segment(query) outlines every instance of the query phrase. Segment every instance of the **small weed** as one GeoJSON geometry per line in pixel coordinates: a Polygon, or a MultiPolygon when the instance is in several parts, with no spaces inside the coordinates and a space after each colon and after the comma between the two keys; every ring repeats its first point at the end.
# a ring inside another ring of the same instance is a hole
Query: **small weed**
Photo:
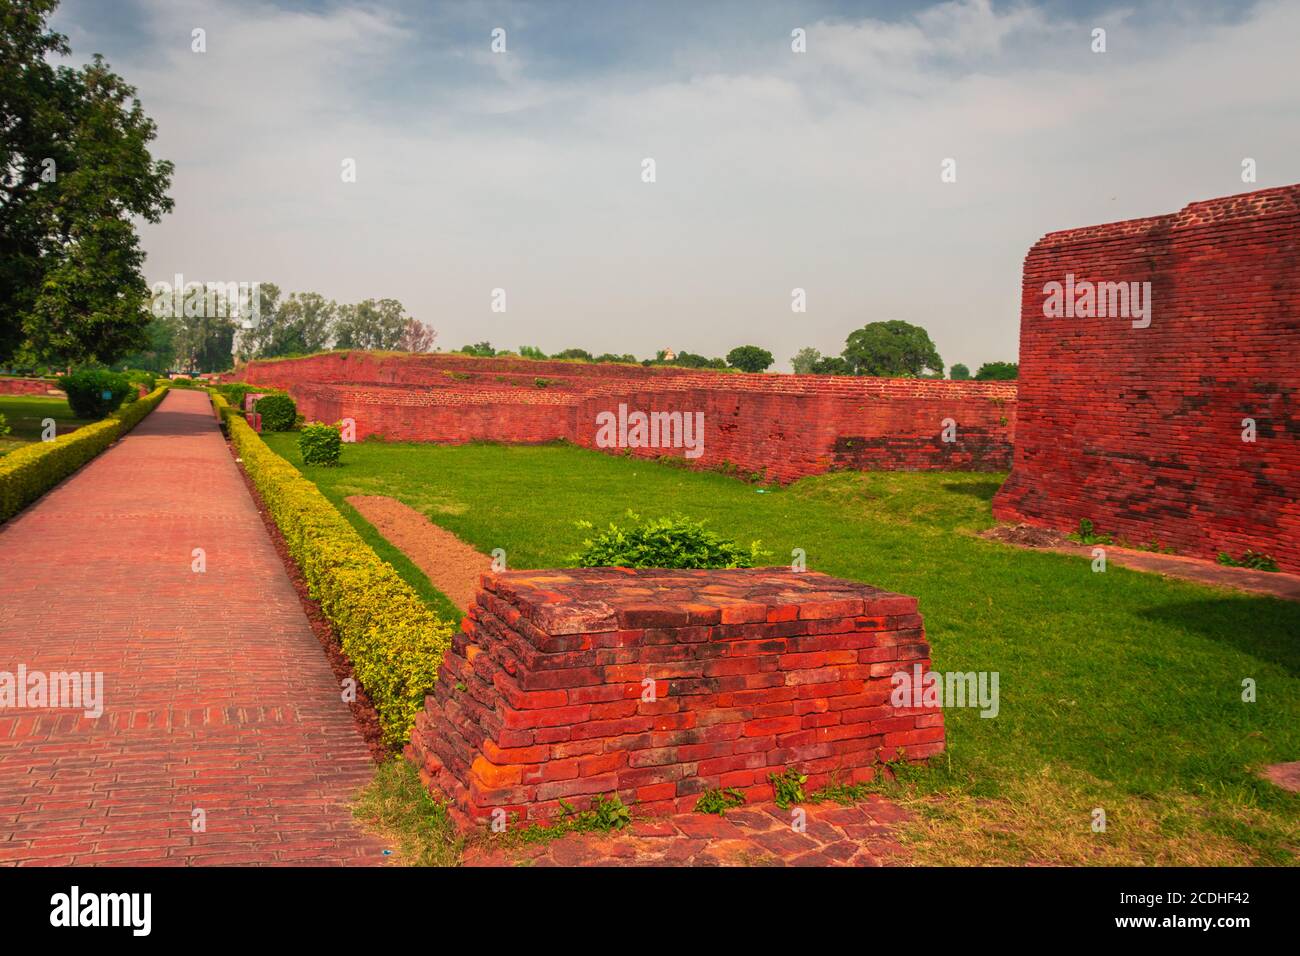
{"type": "Polygon", "coordinates": [[[1109,545],[1113,543],[1111,534],[1096,532],[1092,520],[1085,518],[1080,518],[1078,531],[1067,536],[1072,540],[1082,544],[1100,544],[1109,545]]]}
{"type": "Polygon", "coordinates": [[[1279,572],[1279,567],[1273,557],[1251,550],[1246,550],[1240,559],[1236,559],[1226,552],[1221,552],[1217,558],[1217,563],[1224,566],[1248,568],[1255,570],[1270,572],[1279,572]]]}
{"type": "Polygon", "coordinates": [[[775,802],[781,809],[788,809],[796,804],[804,802],[805,798],[803,787],[807,780],[807,776],[799,773],[794,768],[787,768],[782,774],[772,773],[768,775],[773,788],[775,802]]]}
{"type": "Polygon", "coordinates": [[[582,811],[563,800],[559,801],[564,813],[547,824],[533,823],[525,827],[507,830],[504,835],[494,835],[492,839],[503,841],[508,844],[528,844],[548,841],[569,833],[594,832],[608,832],[622,830],[631,823],[631,812],[616,793],[605,796],[594,796],[590,809],[582,811]]]}
{"type": "Polygon", "coordinates": [[[694,812],[712,814],[722,816],[727,809],[738,807],[744,805],[746,799],[744,793],[737,788],[710,789],[701,794],[694,808],[694,812]]]}

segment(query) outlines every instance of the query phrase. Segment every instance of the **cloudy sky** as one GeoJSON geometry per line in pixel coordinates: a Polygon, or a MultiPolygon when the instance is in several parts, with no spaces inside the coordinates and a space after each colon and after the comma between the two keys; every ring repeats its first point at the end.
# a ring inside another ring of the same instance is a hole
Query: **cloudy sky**
{"type": "Polygon", "coordinates": [[[797,2],[493,3],[352,3],[299,0],[65,0],[53,24],[68,35],[79,63],[99,51],[133,84],[160,130],[155,153],[176,163],[173,215],[143,230],[148,280],[267,281],[345,301],[392,296],[439,331],[443,349],[485,339],[502,349],[531,343],[549,352],[572,346],[647,356],[663,346],[715,355],[749,341],[773,350],[780,370],[802,345],[837,354],[847,333],[871,320],[902,319],[927,327],[948,365],[1017,357],[1020,264],[1031,243],[1051,230],[1173,211],[1190,201],[1300,181],[1300,3],[996,3],[974,0],[934,4],[797,2]],[[807,289],[807,313],[791,313],[791,289],[807,289]],[[1257,160],[1258,183],[1241,182],[1245,157],[1257,160]],[[505,288],[507,311],[491,311],[492,289],[505,288]],[[956,159],[957,182],[940,181],[946,158],[956,159]],[[806,30],[806,53],[790,49],[795,28],[806,30]],[[1095,28],[1106,30],[1106,53],[1092,52],[1095,28]],[[657,182],[641,181],[646,157],[655,159],[657,182]],[[490,50],[496,28],[505,29],[506,53],[490,50]],[[206,53],[192,52],[194,29],[206,32],[206,53]],[[356,161],[356,182],[342,181],[345,159],[356,161]]]}

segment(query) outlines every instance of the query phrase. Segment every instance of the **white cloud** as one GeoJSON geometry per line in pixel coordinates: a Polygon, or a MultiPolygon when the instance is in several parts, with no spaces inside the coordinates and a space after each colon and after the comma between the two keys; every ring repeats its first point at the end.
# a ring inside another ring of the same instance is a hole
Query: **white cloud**
{"type": "Polygon", "coordinates": [[[141,56],[111,56],[161,127],[158,153],[177,162],[174,216],[144,232],[149,276],[266,280],[347,300],[391,294],[440,330],[443,347],[477,340],[647,354],[665,345],[718,355],[746,340],[767,346],[783,361],[805,344],[836,352],[848,331],[869,320],[903,318],[929,327],[946,361],[970,364],[1016,356],[1021,259],[1032,242],[1049,230],[1174,210],[1190,200],[1249,190],[1237,177],[1242,155],[1260,160],[1260,187],[1298,180],[1292,42],[1300,27],[1295,6],[1269,3],[1238,24],[1136,24],[1126,10],[1082,22],[1050,17],[1031,5],[995,9],[984,0],[944,3],[901,21],[827,21],[808,24],[808,54],[792,54],[785,34],[750,36],[739,23],[716,41],[679,22],[663,26],[664,68],[540,71],[550,52],[530,48],[531,31],[512,26],[507,60],[488,52],[488,22],[468,42],[377,6],[305,15],[224,0],[209,3],[152,1],[144,33],[153,40],[141,56]],[[1092,20],[1108,26],[1110,53],[1089,52],[1092,20]],[[791,287],[808,288],[810,313],[789,313],[791,287]],[[509,289],[510,313],[489,312],[489,290],[509,289]],[[189,53],[189,29],[208,29],[208,54],[189,53]],[[958,184],[939,183],[939,162],[958,159],[958,184]],[[640,160],[657,159],[659,182],[640,183],[640,160]],[[342,158],[357,158],[359,182],[340,182],[342,158]]]}

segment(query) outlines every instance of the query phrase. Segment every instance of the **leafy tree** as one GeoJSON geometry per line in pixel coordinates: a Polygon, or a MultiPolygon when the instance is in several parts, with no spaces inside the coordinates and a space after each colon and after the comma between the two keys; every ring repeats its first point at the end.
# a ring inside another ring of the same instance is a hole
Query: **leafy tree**
{"type": "Polygon", "coordinates": [[[146,370],[159,374],[172,370],[175,366],[177,350],[176,342],[177,332],[177,322],[169,317],[156,317],[151,319],[145,331],[147,343],[141,351],[133,353],[115,363],[113,367],[117,370],[130,368],[146,370]]]}
{"type": "Polygon", "coordinates": [[[0,0],[0,361],[21,352],[30,359],[109,362],[148,345],[147,287],[141,271],[143,259],[134,219],[156,222],[174,205],[166,195],[173,166],[153,159],[147,147],[157,133],[131,88],[98,55],[82,69],[54,65],[51,58],[71,53],[65,36],[49,30],[46,23],[58,0],[0,0]]]}
{"type": "Polygon", "coordinates": [[[324,349],[332,336],[338,309],[337,304],[316,293],[293,293],[281,302],[279,288],[271,283],[262,283],[261,289],[260,317],[255,327],[248,331],[245,338],[251,354],[264,358],[316,352],[324,349]]]}
{"type": "Polygon", "coordinates": [[[845,359],[839,356],[825,356],[818,359],[813,365],[811,370],[812,374],[825,375],[853,375],[853,369],[845,359]]]}
{"type": "Polygon", "coordinates": [[[773,354],[769,351],[753,345],[743,345],[733,349],[727,354],[726,361],[729,366],[747,372],[755,373],[764,371],[772,365],[774,361],[773,354]]]}
{"type": "Polygon", "coordinates": [[[968,380],[972,377],[969,369],[965,364],[959,363],[952,365],[949,371],[949,378],[952,380],[968,380]]]}
{"type": "Polygon", "coordinates": [[[525,345],[520,347],[519,351],[519,355],[526,358],[541,360],[547,359],[547,356],[541,349],[534,346],[525,345]]]}
{"type": "Polygon", "coordinates": [[[800,349],[791,360],[795,374],[812,374],[817,361],[822,357],[818,349],[808,347],[800,349]]]}
{"type": "Polygon", "coordinates": [[[634,355],[628,354],[619,355],[612,353],[603,353],[593,360],[598,363],[617,363],[636,364],[638,361],[634,355]]]}
{"type": "Polygon", "coordinates": [[[850,334],[842,354],[854,374],[891,377],[918,377],[927,369],[942,372],[943,363],[927,332],[918,326],[899,320],[870,323],[850,334]]]}
{"type": "Polygon", "coordinates": [[[979,381],[1014,380],[1018,379],[1018,363],[1000,362],[984,363],[975,374],[975,379],[979,381]]]}
{"type": "Polygon", "coordinates": [[[397,348],[410,318],[399,301],[389,298],[378,300],[372,298],[353,305],[339,306],[333,329],[334,347],[342,349],[392,350],[397,348]]]}
{"type": "Polygon", "coordinates": [[[562,359],[577,359],[590,362],[595,360],[590,352],[584,349],[578,348],[570,348],[557,353],[553,358],[562,359]]]}
{"type": "Polygon", "coordinates": [[[433,351],[437,333],[429,326],[413,318],[409,318],[397,345],[398,350],[415,353],[425,353],[433,351]]]}
{"type": "Polygon", "coordinates": [[[490,357],[496,355],[496,351],[489,342],[484,341],[473,345],[467,345],[459,350],[461,353],[475,356],[486,357],[490,357]]]}

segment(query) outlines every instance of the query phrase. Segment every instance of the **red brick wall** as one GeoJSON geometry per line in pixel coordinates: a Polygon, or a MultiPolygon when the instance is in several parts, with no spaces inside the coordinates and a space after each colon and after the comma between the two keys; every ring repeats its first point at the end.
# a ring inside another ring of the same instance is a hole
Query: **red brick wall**
{"type": "Polygon", "coordinates": [[[1300,378],[1300,186],[1290,186],[1191,204],[1174,214],[1048,234],[1031,248],[1025,260],[1022,293],[1019,411],[1013,473],[993,502],[996,517],[1073,530],[1081,517],[1138,545],[1155,541],[1182,552],[1207,557],[1252,549],[1273,555],[1285,569],[1300,570],[1300,422],[1295,405],[1300,378]],[[1127,318],[1044,318],[1044,285],[1069,273],[1078,281],[1151,282],[1152,303],[1150,327],[1136,329],[1127,318]],[[1242,442],[1244,418],[1257,421],[1257,441],[1242,442]]]}
{"type": "Polygon", "coordinates": [[[944,749],[944,725],[939,707],[893,707],[893,674],[928,670],[930,653],[916,599],[811,572],[771,568],[718,571],[596,569],[511,572],[483,576],[481,591],[444,661],[436,688],[416,722],[407,756],[420,766],[422,777],[471,819],[486,820],[497,810],[528,821],[558,812],[561,799],[583,806],[595,795],[617,793],[624,803],[652,813],[690,810],[703,791],[735,786],[752,799],[771,800],[769,774],[791,768],[808,775],[806,790],[816,789],[836,775],[845,783],[872,780],[878,760],[926,758],[944,749]]]}
{"type": "MultiPolygon", "coordinates": [[[[479,358],[444,354],[424,356],[340,352],[289,360],[251,362],[235,377],[254,384],[288,389],[307,418],[331,421],[347,416],[356,420],[358,437],[376,434],[392,439],[458,442],[484,438],[506,442],[540,442],[562,438],[596,448],[597,415],[626,403],[630,410],[704,412],[704,451],[694,462],[704,468],[730,463],[745,473],[760,472],[783,482],[835,468],[1004,470],[1009,467],[1015,424],[1016,384],[727,373],[632,366],[479,358]],[[945,418],[955,421],[955,442],[940,440],[945,418]]],[[[684,448],[632,449],[642,457],[684,456],[684,448]]]]}
{"type": "Polygon", "coordinates": [[[53,382],[41,379],[13,378],[0,377],[0,394],[7,395],[36,395],[43,396],[53,393],[59,396],[64,394],[53,382]]]}

